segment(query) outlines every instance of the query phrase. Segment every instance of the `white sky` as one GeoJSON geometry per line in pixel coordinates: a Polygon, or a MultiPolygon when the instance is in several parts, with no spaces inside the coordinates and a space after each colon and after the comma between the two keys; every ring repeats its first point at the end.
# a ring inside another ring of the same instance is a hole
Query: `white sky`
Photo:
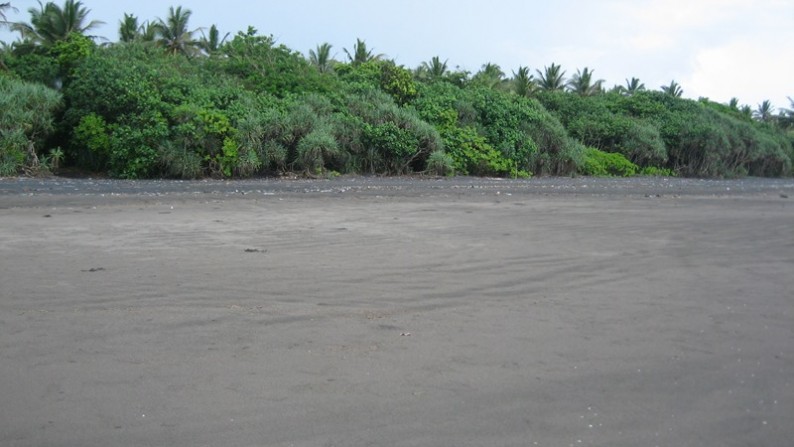
{"type": "MultiPolygon", "coordinates": [[[[704,96],[722,103],[734,97],[754,108],[762,101],[769,98],[775,107],[791,107],[786,96],[794,97],[794,0],[563,0],[551,1],[499,0],[482,1],[468,0],[288,0],[274,1],[214,0],[184,0],[172,3],[192,10],[191,26],[197,28],[217,24],[221,31],[235,33],[253,25],[263,34],[271,34],[288,47],[306,53],[320,43],[330,42],[338,59],[344,59],[343,48],[351,49],[357,37],[365,39],[369,47],[412,69],[437,54],[451,65],[475,72],[486,62],[498,63],[509,76],[521,65],[539,70],[553,62],[561,64],[569,76],[585,66],[595,70],[596,77],[607,80],[605,85],[624,84],[626,78],[637,77],[651,90],[676,79],[689,98],[704,96]]],[[[165,17],[170,3],[159,0],[114,1],[106,0],[82,0],[91,11],[90,17],[108,23],[95,33],[116,41],[118,24],[124,12],[134,13],[142,20],[165,17]]],[[[28,20],[27,8],[39,6],[35,0],[10,0],[20,13],[9,13],[9,20],[28,20]]],[[[0,40],[11,41],[15,37],[3,30],[0,40]]]]}

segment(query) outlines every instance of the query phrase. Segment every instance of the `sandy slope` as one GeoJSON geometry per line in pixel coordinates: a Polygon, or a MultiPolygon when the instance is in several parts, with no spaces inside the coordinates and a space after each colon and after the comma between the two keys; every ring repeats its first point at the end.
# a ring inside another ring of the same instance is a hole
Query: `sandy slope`
{"type": "Polygon", "coordinates": [[[22,192],[0,195],[0,445],[7,446],[570,446],[703,446],[790,445],[794,430],[794,202],[775,193],[667,196],[506,193],[463,188],[375,194],[212,194],[26,197],[22,192]]]}

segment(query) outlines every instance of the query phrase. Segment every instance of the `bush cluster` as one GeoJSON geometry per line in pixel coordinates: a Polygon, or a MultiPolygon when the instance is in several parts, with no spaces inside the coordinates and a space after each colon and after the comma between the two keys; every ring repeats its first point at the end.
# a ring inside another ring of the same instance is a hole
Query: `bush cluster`
{"type": "Polygon", "coordinates": [[[610,153],[589,147],[584,149],[584,162],[581,164],[579,172],[584,175],[593,176],[606,176],[629,177],[636,175],[639,170],[638,166],[630,161],[620,153],[610,153]]]}
{"type": "Polygon", "coordinates": [[[713,177],[792,175],[792,135],[709,101],[693,101],[658,92],[576,94],[569,91],[540,91],[525,82],[524,89],[510,88],[498,67],[490,63],[478,75],[448,71],[438,58],[414,71],[368,52],[360,40],[349,64],[319,59],[320,46],[310,59],[251,28],[224,42],[217,42],[200,53],[177,54],[142,38],[100,46],[76,32],[48,46],[28,40],[3,47],[0,60],[0,175],[11,175],[39,165],[41,158],[53,157],[84,170],[103,172],[118,178],[150,178],[243,177],[292,173],[311,176],[345,173],[392,175],[415,173],[518,177],[537,175],[675,175],[713,177]]]}
{"type": "Polygon", "coordinates": [[[570,135],[585,144],[609,153],[619,153],[642,169],[638,172],[673,172],[679,175],[702,177],[782,176],[791,175],[794,156],[791,137],[769,124],[755,122],[724,106],[720,107],[706,100],[693,101],[658,92],[643,91],[632,95],[623,95],[616,92],[587,97],[564,93],[541,93],[538,98],[566,127],[570,135]]]}
{"type": "Polygon", "coordinates": [[[44,139],[54,128],[53,115],[61,103],[61,95],[55,91],[40,84],[21,81],[0,74],[0,176],[13,175],[27,168],[35,171],[40,168],[40,156],[45,156],[39,150],[38,154],[36,148],[42,146],[44,139]]]}

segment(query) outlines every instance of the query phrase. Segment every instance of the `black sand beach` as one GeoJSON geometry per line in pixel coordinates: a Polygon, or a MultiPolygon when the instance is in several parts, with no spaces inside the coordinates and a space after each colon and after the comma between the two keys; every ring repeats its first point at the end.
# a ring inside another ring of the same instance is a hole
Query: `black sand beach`
{"type": "Polygon", "coordinates": [[[328,181],[131,181],[56,179],[0,179],[0,446],[666,446],[784,446],[794,437],[794,180],[588,179],[401,179],[345,178],[328,181]]]}

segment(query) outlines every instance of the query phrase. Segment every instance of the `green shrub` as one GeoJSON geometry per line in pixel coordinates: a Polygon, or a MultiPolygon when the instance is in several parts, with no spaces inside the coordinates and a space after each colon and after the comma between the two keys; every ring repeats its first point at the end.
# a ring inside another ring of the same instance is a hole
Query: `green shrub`
{"type": "Polygon", "coordinates": [[[344,126],[359,125],[359,138],[354,146],[348,146],[353,151],[349,154],[356,171],[361,172],[396,174],[424,171],[427,158],[433,151],[443,149],[443,143],[438,131],[431,125],[421,119],[414,109],[399,107],[389,95],[369,87],[348,95],[346,112],[353,117],[340,119],[344,126]]]}
{"type": "Polygon", "coordinates": [[[54,113],[61,103],[61,94],[40,84],[26,82],[11,78],[0,73],[0,175],[13,175],[24,169],[35,171],[40,168],[38,155],[46,138],[54,129],[53,121],[54,113]]]}
{"type": "Polygon", "coordinates": [[[413,79],[413,74],[408,70],[401,66],[397,66],[394,62],[389,61],[381,64],[380,81],[380,88],[385,92],[391,95],[399,105],[404,105],[414,99],[418,93],[416,84],[413,79]]]}
{"type": "Polygon", "coordinates": [[[477,175],[528,176],[531,171],[540,174],[564,175],[575,171],[581,158],[579,145],[569,138],[565,129],[539,102],[500,91],[478,87],[461,88],[445,81],[420,85],[419,95],[413,103],[421,117],[434,124],[442,135],[447,151],[455,161],[455,167],[459,173],[477,175]]]}
{"type": "Polygon", "coordinates": [[[165,109],[160,90],[158,86],[164,79],[181,76],[165,55],[157,49],[139,44],[128,44],[101,48],[79,62],[73,71],[73,80],[64,90],[65,99],[68,105],[65,115],[66,124],[71,127],[76,126],[83,117],[92,113],[102,117],[107,123],[112,124],[122,120],[125,115],[141,114],[153,111],[165,114],[165,109]]]}
{"type": "Polygon", "coordinates": [[[332,131],[340,149],[339,155],[332,160],[331,167],[335,171],[347,173],[352,172],[374,172],[375,166],[380,164],[381,162],[373,151],[367,149],[364,140],[364,121],[361,117],[352,115],[347,113],[338,112],[334,114],[333,121],[332,131]]]}
{"type": "Polygon", "coordinates": [[[329,129],[323,128],[315,128],[300,140],[297,146],[297,157],[298,166],[306,172],[314,174],[322,172],[328,160],[338,153],[339,146],[329,129]]]}
{"type": "Polygon", "coordinates": [[[446,82],[436,82],[431,84],[418,84],[418,97],[413,101],[413,105],[418,112],[420,117],[424,120],[440,129],[448,128],[459,124],[459,116],[457,108],[457,104],[459,100],[463,95],[462,89],[446,82]]]}
{"type": "Polygon", "coordinates": [[[184,179],[193,179],[198,178],[203,174],[202,159],[198,154],[183,147],[178,147],[171,141],[165,141],[159,148],[159,161],[162,165],[165,176],[173,178],[184,179]]]}
{"type": "Polygon", "coordinates": [[[91,113],[82,117],[77,125],[73,130],[73,135],[72,139],[73,145],[86,149],[75,152],[81,157],[79,164],[87,167],[93,170],[97,171],[106,169],[110,153],[110,136],[108,126],[104,119],[95,113],[91,113]]]}
{"type": "MultiPolygon", "coordinates": [[[[516,102],[508,95],[491,89],[477,88],[466,92],[470,95],[458,105],[462,105],[470,101],[477,115],[475,124],[485,137],[489,144],[501,152],[506,158],[516,161],[523,168],[527,168],[527,162],[530,155],[538,150],[538,146],[530,133],[530,122],[536,118],[528,102],[516,102]],[[524,130],[521,126],[527,126],[524,130]]],[[[459,115],[466,115],[459,111],[459,115]]]]}
{"type": "Polygon", "coordinates": [[[96,49],[96,45],[92,39],[80,33],[71,32],[65,40],[60,40],[51,47],[49,51],[58,63],[60,67],[60,74],[66,79],[70,78],[74,67],[83,59],[87,57],[96,49]]]}
{"type": "Polygon", "coordinates": [[[0,133],[0,177],[5,176],[10,176],[18,174],[25,165],[29,141],[25,134],[23,129],[19,128],[0,133]]]}
{"type": "Polygon", "coordinates": [[[57,61],[49,55],[39,52],[17,55],[10,54],[4,61],[10,72],[14,74],[24,81],[43,84],[54,89],[60,85],[60,67],[57,61]]]}
{"type": "Polygon", "coordinates": [[[455,174],[454,161],[450,155],[443,152],[444,151],[437,150],[430,154],[427,160],[427,171],[436,175],[443,176],[451,176],[455,174]]]}
{"type": "Polygon", "coordinates": [[[763,123],[754,122],[734,112],[726,112],[723,107],[714,106],[706,101],[696,101],[675,97],[658,92],[643,92],[627,97],[616,96],[613,102],[613,110],[650,122],[656,123],[669,155],[666,167],[683,176],[708,177],[738,177],[746,175],[781,176],[790,175],[792,163],[791,144],[782,136],[780,131],[763,123]]]}
{"type": "Polygon", "coordinates": [[[309,95],[287,101],[283,111],[278,108],[269,108],[261,112],[251,112],[238,122],[235,137],[241,152],[241,160],[248,160],[247,168],[238,172],[257,172],[250,169],[254,166],[254,154],[260,167],[272,172],[283,172],[288,169],[312,173],[322,170],[327,162],[336,154],[339,146],[333,137],[333,129],[330,103],[327,99],[314,95],[309,95]]]}
{"type": "Polygon", "coordinates": [[[241,148],[236,134],[238,121],[249,115],[257,116],[275,101],[267,94],[254,95],[246,92],[238,82],[220,72],[211,72],[212,62],[208,60],[189,61],[185,58],[168,56],[158,49],[138,43],[100,47],[76,64],[72,82],[64,89],[69,106],[65,115],[65,126],[73,128],[69,148],[71,152],[70,159],[89,169],[106,168],[112,176],[133,177],[169,176],[176,177],[251,175],[262,167],[261,146],[241,148]]]}
{"type": "Polygon", "coordinates": [[[238,146],[238,155],[234,169],[234,174],[238,176],[245,177],[251,176],[260,170],[263,165],[263,163],[257,151],[244,148],[238,146]]]}
{"type": "Polygon", "coordinates": [[[123,178],[147,178],[156,176],[160,173],[159,168],[162,164],[158,149],[169,139],[169,127],[165,118],[156,112],[138,116],[129,116],[120,123],[109,126],[110,130],[110,154],[108,166],[109,172],[112,176],[123,178]]]}
{"type": "Polygon", "coordinates": [[[657,127],[653,122],[629,116],[614,106],[614,102],[620,100],[621,96],[615,93],[603,95],[583,96],[559,92],[542,92],[538,96],[541,101],[554,115],[558,117],[571,136],[586,146],[594,147],[604,151],[621,153],[632,162],[642,166],[659,164],[667,161],[667,149],[657,127]]]}
{"type": "Polygon", "coordinates": [[[238,120],[235,135],[235,141],[239,151],[242,154],[240,164],[238,168],[238,174],[242,176],[250,176],[256,173],[265,165],[268,160],[264,153],[264,128],[260,115],[253,111],[249,111],[247,115],[238,120]]]}
{"type": "Polygon", "coordinates": [[[294,51],[283,45],[276,45],[274,37],[257,35],[255,29],[249,28],[248,32],[240,32],[222,48],[225,57],[210,58],[210,69],[228,74],[242,81],[249,90],[265,93],[284,99],[290,95],[311,92],[333,92],[339,89],[338,82],[333,74],[322,73],[314,67],[299,52],[294,51]]]}
{"type": "MultiPolygon", "coordinates": [[[[572,140],[559,120],[553,116],[536,100],[489,89],[474,89],[470,97],[470,103],[476,114],[476,124],[488,141],[492,145],[513,162],[518,169],[541,175],[566,175],[576,171],[580,159],[579,146],[572,140]]],[[[467,108],[467,101],[460,101],[458,105],[458,112],[462,122],[467,121],[463,117],[471,113],[467,108]]]]}
{"type": "MultiPolygon", "coordinates": [[[[259,158],[262,162],[265,170],[273,172],[280,172],[286,169],[287,159],[287,149],[282,142],[285,133],[284,118],[285,114],[279,110],[273,108],[269,108],[258,114],[252,114],[247,118],[253,121],[248,123],[249,129],[245,132],[250,132],[246,138],[260,138],[257,144],[252,140],[242,146],[255,149],[259,158]]],[[[238,130],[238,139],[240,134],[238,130]]]]}
{"type": "Polygon", "coordinates": [[[588,147],[584,149],[584,160],[579,169],[580,174],[591,176],[611,176],[628,177],[636,175],[639,170],[637,166],[629,161],[621,154],[604,152],[595,148],[588,147]]]}
{"type": "Polygon", "coordinates": [[[407,166],[404,165],[403,160],[409,159],[418,147],[419,141],[415,134],[406,129],[401,128],[395,123],[391,121],[386,121],[381,123],[371,124],[368,123],[364,125],[364,143],[368,148],[381,154],[386,163],[384,167],[386,171],[393,173],[402,173],[407,166]]]}
{"type": "Polygon", "coordinates": [[[661,137],[658,127],[652,123],[630,118],[628,118],[629,125],[620,139],[616,151],[622,154],[631,161],[636,164],[642,166],[651,166],[666,163],[668,159],[667,147],[661,137]]]}
{"type": "Polygon", "coordinates": [[[381,66],[383,62],[376,60],[354,64],[350,63],[346,64],[339,64],[335,66],[335,71],[338,75],[347,85],[364,89],[374,87],[379,88],[381,81],[381,66]]]}
{"type": "Polygon", "coordinates": [[[441,135],[448,155],[452,158],[455,171],[460,174],[482,176],[509,176],[513,167],[511,161],[504,157],[502,153],[494,148],[471,127],[448,127],[441,130],[441,135]]]}

